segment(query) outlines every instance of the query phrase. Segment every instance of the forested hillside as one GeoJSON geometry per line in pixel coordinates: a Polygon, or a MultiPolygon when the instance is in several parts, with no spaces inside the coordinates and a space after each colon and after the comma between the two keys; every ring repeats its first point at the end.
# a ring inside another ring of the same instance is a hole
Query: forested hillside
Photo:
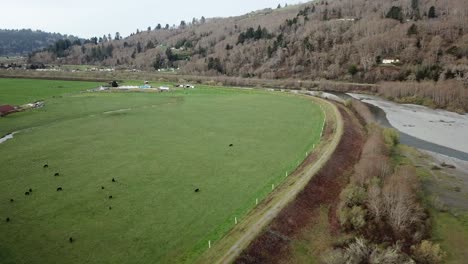
{"type": "Polygon", "coordinates": [[[238,17],[205,19],[193,19],[192,23],[181,22],[177,27],[162,26],[150,27],[146,30],[139,30],[127,38],[93,39],[84,44],[35,53],[30,60],[37,63],[92,64],[151,70],[179,67],[182,74],[220,75],[274,79],[278,78],[327,79],[374,83],[380,81],[413,81],[454,79],[466,84],[468,79],[468,7],[465,0],[372,0],[332,0],[327,1],[315,1],[300,5],[283,8],[262,10],[238,17]]]}
{"type": "Polygon", "coordinates": [[[0,29],[0,56],[7,56],[26,55],[34,51],[43,49],[53,44],[57,41],[63,39],[69,39],[72,41],[77,39],[76,37],[72,36],[63,35],[58,33],[51,33],[40,31],[34,31],[30,29],[12,30],[4,29],[0,29]]]}

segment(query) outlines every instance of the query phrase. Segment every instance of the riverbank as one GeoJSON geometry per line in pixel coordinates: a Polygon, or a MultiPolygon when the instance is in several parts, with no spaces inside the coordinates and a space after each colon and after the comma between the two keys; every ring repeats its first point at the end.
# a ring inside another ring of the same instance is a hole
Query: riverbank
{"type": "Polygon", "coordinates": [[[463,115],[443,110],[435,110],[423,106],[408,104],[400,104],[388,101],[376,96],[351,93],[349,93],[350,96],[364,102],[378,107],[385,111],[388,120],[392,126],[402,132],[414,137],[462,152],[468,153],[468,141],[466,137],[468,134],[468,115],[463,115]]]}

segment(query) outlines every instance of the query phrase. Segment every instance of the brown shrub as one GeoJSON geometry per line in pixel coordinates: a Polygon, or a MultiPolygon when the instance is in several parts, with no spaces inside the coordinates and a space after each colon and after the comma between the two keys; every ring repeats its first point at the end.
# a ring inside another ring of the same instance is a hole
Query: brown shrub
{"type": "Polygon", "coordinates": [[[416,173],[413,167],[404,166],[384,181],[384,185],[382,193],[383,195],[383,200],[385,211],[389,224],[392,228],[395,235],[400,236],[410,233],[410,232],[416,225],[423,224],[425,218],[425,214],[416,196],[416,192],[418,184],[417,183],[416,173]]]}

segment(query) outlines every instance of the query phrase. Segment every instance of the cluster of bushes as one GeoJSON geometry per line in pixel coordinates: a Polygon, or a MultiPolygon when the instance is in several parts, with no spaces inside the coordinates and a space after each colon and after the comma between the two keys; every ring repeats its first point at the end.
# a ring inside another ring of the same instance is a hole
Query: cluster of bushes
{"type": "MultiPolygon", "coordinates": [[[[343,230],[354,234],[358,239],[347,241],[342,245],[338,246],[324,257],[325,263],[415,263],[439,263],[444,255],[439,246],[428,241],[429,227],[428,216],[424,209],[418,196],[419,184],[414,167],[407,165],[396,166],[390,157],[399,143],[398,131],[381,128],[373,124],[368,124],[368,138],[363,148],[360,161],[356,164],[348,186],[341,193],[337,213],[339,222],[343,230]]],[[[365,113],[356,103],[353,108],[365,113]]]]}
{"type": "Polygon", "coordinates": [[[351,241],[345,246],[330,252],[324,256],[324,262],[328,264],[359,263],[380,264],[385,263],[392,264],[396,263],[401,264],[428,263],[441,263],[444,256],[444,254],[438,245],[432,243],[432,242],[425,240],[411,249],[411,256],[404,252],[399,244],[387,247],[378,246],[362,238],[358,238],[351,241]]]}

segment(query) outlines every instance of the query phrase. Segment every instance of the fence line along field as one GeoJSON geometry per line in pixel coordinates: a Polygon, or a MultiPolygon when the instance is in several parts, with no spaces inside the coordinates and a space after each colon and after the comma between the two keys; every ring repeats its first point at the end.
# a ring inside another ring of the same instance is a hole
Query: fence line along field
{"type": "Polygon", "coordinates": [[[96,83],[16,79],[0,79],[0,103],[15,105],[44,99],[45,107],[12,114],[0,119],[0,135],[17,131],[13,138],[0,144],[0,256],[1,263],[170,263],[191,262],[207,248],[208,241],[215,243],[238,221],[264,197],[285,178],[285,172],[290,172],[319,141],[324,117],[320,107],[308,98],[275,92],[208,87],[202,86],[187,90],[182,89],[164,93],[82,92],[88,89],[98,87],[96,83]]]}

